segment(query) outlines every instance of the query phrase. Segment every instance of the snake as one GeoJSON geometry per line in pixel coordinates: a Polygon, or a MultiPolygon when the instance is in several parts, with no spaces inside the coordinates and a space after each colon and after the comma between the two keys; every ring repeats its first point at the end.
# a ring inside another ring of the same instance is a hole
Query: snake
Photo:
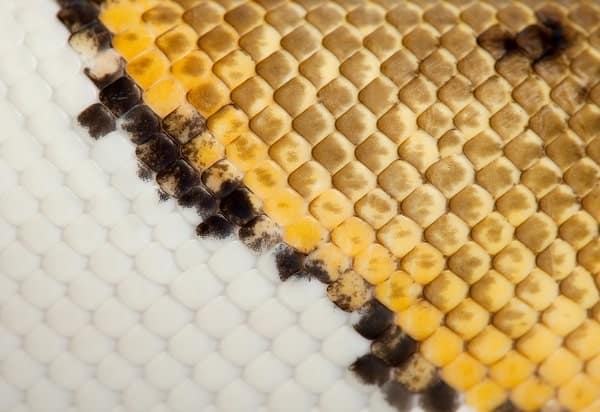
{"type": "Polygon", "coordinates": [[[359,313],[354,330],[372,342],[370,351],[348,366],[365,384],[378,385],[397,410],[409,410],[416,399],[426,411],[454,411],[463,402],[476,411],[600,411],[600,2],[593,0],[447,0],[59,0],[58,17],[70,32],[69,43],[81,56],[85,73],[99,89],[98,101],[82,111],[77,120],[96,140],[121,126],[133,142],[142,178],[155,179],[162,195],[198,211],[197,234],[202,237],[236,237],[258,254],[274,249],[280,277],[317,279],[340,310],[359,313]]]}

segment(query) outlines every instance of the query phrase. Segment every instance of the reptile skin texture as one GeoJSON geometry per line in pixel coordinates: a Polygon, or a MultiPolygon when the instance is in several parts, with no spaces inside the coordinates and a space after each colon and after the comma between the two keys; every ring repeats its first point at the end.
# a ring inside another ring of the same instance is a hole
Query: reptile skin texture
{"type": "Polygon", "coordinates": [[[417,396],[426,410],[452,411],[459,395],[476,411],[600,411],[600,69],[600,4],[596,1],[491,1],[301,0],[60,0],[59,18],[72,34],[68,43],[82,55],[87,76],[100,88],[99,101],[79,114],[79,122],[97,139],[120,126],[131,134],[143,178],[155,178],[163,196],[195,209],[202,219],[195,232],[202,237],[225,238],[235,235],[255,253],[274,250],[281,280],[302,276],[324,282],[329,299],[342,310],[362,314],[355,331],[372,340],[371,351],[348,366],[366,383],[380,385],[400,411],[417,396]]]}

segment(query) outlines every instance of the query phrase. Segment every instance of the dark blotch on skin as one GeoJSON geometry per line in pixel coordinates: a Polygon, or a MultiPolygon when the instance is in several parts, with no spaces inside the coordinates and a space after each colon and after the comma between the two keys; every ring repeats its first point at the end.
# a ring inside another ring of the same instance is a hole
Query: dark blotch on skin
{"type": "Polygon", "coordinates": [[[186,207],[195,208],[197,213],[204,219],[206,219],[216,213],[218,209],[218,205],[216,199],[202,187],[197,186],[192,188],[180,197],[179,196],[178,202],[181,206],[186,207]]]}
{"type": "Polygon", "coordinates": [[[234,234],[235,227],[232,223],[228,221],[222,216],[218,215],[214,215],[207,218],[207,219],[197,226],[196,232],[198,236],[208,238],[224,239],[234,234]]]}
{"type": "Polygon", "coordinates": [[[97,20],[99,13],[98,8],[88,1],[83,2],[63,2],[63,8],[58,12],[57,16],[59,19],[67,28],[72,33],[80,30],[85,26],[97,20]]]}
{"type": "Polygon", "coordinates": [[[359,358],[350,366],[350,370],[356,374],[363,383],[372,385],[375,384],[381,386],[385,384],[390,378],[390,366],[380,359],[370,353],[359,358]]]}
{"type": "Polygon", "coordinates": [[[77,119],[80,125],[88,130],[89,135],[96,139],[106,135],[116,129],[116,119],[109,109],[99,103],[95,103],[90,106],[80,113],[77,119]]]}
{"type": "Polygon", "coordinates": [[[397,326],[389,327],[384,334],[372,343],[371,348],[372,353],[383,360],[391,366],[399,366],[408,360],[417,350],[417,342],[403,332],[397,326]]]}
{"type": "Polygon", "coordinates": [[[147,142],[136,147],[136,154],[139,160],[154,172],[159,172],[163,170],[178,159],[179,153],[178,148],[174,142],[169,137],[163,133],[157,133],[147,142]]]}
{"type": "Polygon", "coordinates": [[[102,89],[99,96],[101,102],[107,106],[117,117],[119,117],[141,102],[141,91],[139,88],[130,78],[123,76],[102,89]]]}
{"type": "Polygon", "coordinates": [[[200,184],[200,178],[196,171],[184,161],[178,160],[166,169],[160,172],[157,176],[157,182],[166,193],[176,198],[180,197],[192,188],[200,184]],[[171,188],[171,182],[174,182],[174,186],[171,188]]]}
{"type": "Polygon", "coordinates": [[[220,208],[223,215],[233,223],[241,226],[247,223],[258,215],[261,212],[255,208],[251,200],[249,191],[243,188],[238,188],[222,200],[220,208]]]}
{"type": "Polygon", "coordinates": [[[516,42],[520,49],[524,51],[526,55],[536,63],[545,59],[550,59],[559,55],[571,45],[572,37],[558,19],[548,17],[542,21],[542,25],[530,25],[517,34],[516,38],[516,42]]]}
{"type": "Polygon", "coordinates": [[[522,31],[518,33],[515,39],[516,43],[521,50],[524,51],[526,56],[535,61],[541,58],[549,47],[548,43],[549,39],[548,31],[540,25],[535,24],[526,27],[522,31]]]}
{"type": "Polygon", "coordinates": [[[127,112],[123,118],[122,128],[129,134],[131,141],[137,145],[147,142],[154,134],[160,131],[160,120],[156,114],[146,105],[138,105],[127,112]]]}
{"type": "Polygon", "coordinates": [[[368,339],[373,340],[380,336],[392,325],[394,317],[393,313],[386,307],[376,300],[373,299],[363,306],[360,312],[361,318],[354,326],[355,330],[364,337],[368,339]]]}
{"type": "Polygon", "coordinates": [[[393,407],[398,411],[406,411],[410,410],[411,405],[414,394],[410,392],[401,384],[394,380],[389,380],[382,388],[386,401],[393,407]]]}
{"type": "Polygon", "coordinates": [[[420,404],[423,409],[428,412],[453,412],[457,410],[459,406],[459,401],[457,392],[447,384],[441,380],[439,380],[426,390],[422,395],[420,399],[420,404]]]}
{"type": "Polygon", "coordinates": [[[276,264],[279,274],[281,280],[284,281],[295,275],[298,276],[304,276],[302,269],[305,255],[286,245],[282,245],[276,252],[276,264]]]}
{"type": "Polygon", "coordinates": [[[575,39],[575,34],[572,28],[563,24],[562,17],[551,10],[542,9],[536,12],[536,17],[547,30],[547,48],[545,53],[542,57],[553,57],[561,53],[570,47],[573,43],[575,39]]]}
{"type": "Polygon", "coordinates": [[[521,53],[529,59],[533,64],[560,56],[564,51],[570,47],[574,40],[573,30],[563,24],[561,17],[550,11],[546,12],[542,10],[536,13],[539,23],[530,25],[514,35],[499,25],[494,25],[479,35],[477,39],[478,44],[492,54],[494,58],[499,59],[511,53],[521,53]]]}

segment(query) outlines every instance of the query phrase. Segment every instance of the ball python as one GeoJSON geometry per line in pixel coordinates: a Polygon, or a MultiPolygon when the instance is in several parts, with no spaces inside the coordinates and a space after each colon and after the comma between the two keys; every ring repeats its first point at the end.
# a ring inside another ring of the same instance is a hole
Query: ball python
{"type": "Polygon", "coordinates": [[[329,297],[341,310],[359,313],[356,332],[373,341],[369,352],[349,366],[367,384],[378,384],[398,410],[406,410],[416,396],[427,411],[455,411],[459,397],[476,411],[600,411],[600,403],[600,57],[600,5],[599,1],[471,0],[60,0],[59,18],[71,33],[69,42],[85,61],[85,72],[100,90],[98,102],[85,109],[77,119],[97,139],[119,126],[128,132],[135,147],[142,177],[155,179],[163,195],[199,212],[198,236],[237,237],[258,254],[275,247],[279,276],[315,278],[324,283],[329,297]]]}

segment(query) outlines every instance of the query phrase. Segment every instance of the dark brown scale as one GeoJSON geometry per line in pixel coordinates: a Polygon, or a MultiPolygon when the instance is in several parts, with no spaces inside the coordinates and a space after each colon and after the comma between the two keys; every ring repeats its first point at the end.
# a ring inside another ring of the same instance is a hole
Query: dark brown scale
{"type": "Polygon", "coordinates": [[[419,403],[424,410],[428,412],[453,412],[457,410],[460,405],[457,392],[443,381],[439,379],[438,381],[422,393],[419,403]]]}
{"type": "Polygon", "coordinates": [[[544,8],[537,11],[536,16],[539,22],[547,29],[548,33],[547,50],[541,58],[552,57],[559,55],[571,46],[575,40],[575,31],[570,27],[564,24],[564,19],[561,13],[550,6],[544,8]]]}
{"type": "Polygon", "coordinates": [[[477,38],[477,43],[491,54],[495,59],[499,59],[506,53],[516,49],[517,46],[513,36],[510,32],[498,24],[495,24],[482,33],[477,38]]]}
{"type": "Polygon", "coordinates": [[[216,213],[218,209],[218,204],[216,199],[201,186],[196,186],[187,191],[187,192],[178,198],[178,202],[181,206],[186,207],[195,208],[197,213],[204,219],[206,219],[216,213]]]}
{"type": "Polygon", "coordinates": [[[394,314],[386,307],[376,300],[374,299],[366,303],[360,311],[361,318],[354,326],[355,330],[364,337],[368,339],[373,340],[380,336],[392,325],[394,318],[394,314]]]}
{"type": "Polygon", "coordinates": [[[187,106],[181,106],[163,119],[163,130],[183,145],[206,130],[205,123],[205,119],[194,109],[187,106]]]}
{"type": "Polygon", "coordinates": [[[224,216],[233,223],[241,226],[246,224],[260,214],[260,209],[256,208],[252,200],[252,194],[247,189],[239,188],[235,190],[221,201],[220,209],[224,216]]]}
{"type": "Polygon", "coordinates": [[[95,103],[90,106],[80,113],[77,119],[79,123],[82,127],[86,128],[91,137],[96,139],[106,135],[116,129],[116,119],[109,109],[99,103],[95,103]]]}
{"type": "Polygon", "coordinates": [[[304,275],[302,271],[305,255],[290,247],[282,244],[278,249],[276,253],[276,264],[280,278],[283,282],[293,276],[302,276],[304,275]]]}
{"type": "Polygon", "coordinates": [[[391,369],[384,361],[371,354],[367,354],[360,357],[350,366],[350,370],[355,373],[362,382],[366,384],[382,386],[390,379],[391,369]]]}
{"type": "Polygon", "coordinates": [[[67,28],[72,33],[80,30],[85,26],[97,20],[99,14],[99,10],[95,5],[88,1],[74,1],[70,2],[62,2],[62,9],[58,12],[57,17],[67,28]]]}
{"type": "Polygon", "coordinates": [[[157,175],[157,181],[163,191],[169,195],[178,198],[194,187],[200,185],[200,177],[194,169],[185,162],[181,160],[178,160],[157,175]]]}
{"type": "Polygon", "coordinates": [[[168,136],[163,133],[157,133],[147,142],[136,147],[136,154],[139,160],[145,164],[150,169],[155,172],[159,172],[163,170],[178,159],[179,155],[178,147],[176,145],[168,136]]]}
{"type": "Polygon", "coordinates": [[[387,329],[385,333],[372,343],[371,348],[372,353],[383,360],[391,366],[397,366],[402,364],[408,360],[417,350],[417,342],[400,330],[400,328],[394,326],[387,329]]]}
{"type": "Polygon", "coordinates": [[[548,53],[551,47],[550,40],[550,32],[546,28],[536,24],[526,27],[516,35],[515,41],[519,48],[532,60],[536,61],[542,58],[547,53],[548,53]]]}
{"type": "Polygon", "coordinates": [[[393,407],[398,411],[409,411],[411,408],[412,400],[415,395],[407,390],[404,386],[394,380],[389,380],[382,388],[386,401],[393,407]]]}
{"type": "Polygon", "coordinates": [[[102,89],[99,96],[101,102],[107,106],[117,117],[119,117],[141,102],[142,95],[140,89],[130,78],[123,76],[102,89]]]}
{"type": "Polygon", "coordinates": [[[147,142],[150,138],[160,131],[160,119],[147,105],[138,105],[127,112],[122,119],[122,128],[129,134],[131,141],[137,145],[147,142]]]}
{"type": "Polygon", "coordinates": [[[511,401],[508,400],[503,403],[494,409],[493,412],[521,412],[521,410],[516,407],[511,401]]]}
{"type": "Polygon", "coordinates": [[[240,228],[238,235],[241,241],[252,250],[261,253],[266,251],[273,247],[281,241],[281,235],[275,226],[273,222],[269,220],[266,216],[261,215],[246,224],[240,228]]]}
{"type": "Polygon", "coordinates": [[[227,220],[222,216],[218,215],[214,215],[207,218],[207,219],[197,226],[196,232],[199,237],[209,238],[224,239],[234,234],[235,230],[235,226],[227,220]]]}

